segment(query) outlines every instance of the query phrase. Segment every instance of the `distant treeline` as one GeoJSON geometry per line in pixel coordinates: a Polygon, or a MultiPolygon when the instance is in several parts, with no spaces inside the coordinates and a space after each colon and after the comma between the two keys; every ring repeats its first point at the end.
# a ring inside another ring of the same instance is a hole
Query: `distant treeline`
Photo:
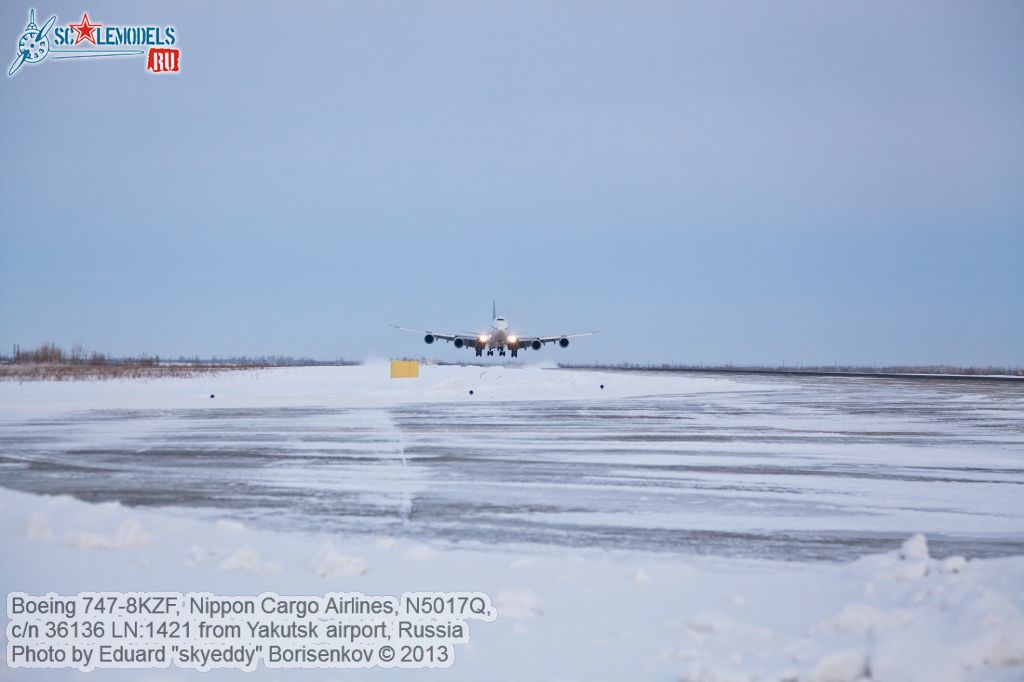
{"type": "Polygon", "coordinates": [[[778,366],[762,365],[644,364],[624,363],[613,364],[580,364],[560,363],[558,367],[569,369],[605,369],[612,370],[716,372],[831,375],[836,374],[863,375],[935,375],[958,376],[1003,376],[1024,377],[1024,367],[988,366],[912,365],[868,366],[846,365],[784,365],[778,366]]]}
{"type": "Polygon", "coordinates": [[[359,364],[341,359],[328,361],[278,356],[212,358],[182,357],[168,359],[144,354],[132,357],[117,357],[97,352],[86,352],[79,344],[66,351],[56,344],[48,343],[33,349],[25,349],[15,346],[10,357],[0,356],[0,380],[30,381],[37,380],[79,380],[135,378],[185,377],[214,373],[275,367],[359,364]]]}
{"type": "Polygon", "coordinates": [[[332,360],[318,360],[310,358],[272,355],[273,356],[247,356],[200,358],[195,356],[191,357],[181,357],[163,360],[164,363],[202,365],[234,365],[256,367],[284,367],[307,366],[348,366],[361,364],[360,362],[347,360],[340,358],[332,360]]]}
{"type": "MultiPolygon", "coordinates": [[[[95,351],[85,351],[79,343],[66,350],[54,343],[47,343],[35,348],[25,349],[15,345],[10,356],[0,355],[0,365],[8,366],[7,375],[44,374],[51,372],[68,376],[108,374],[119,375],[136,373],[142,375],[163,375],[199,371],[307,366],[347,366],[361,363],[344,359],[326,360],[278,355],[264,356],[241,356],[201,358],[197,356],[169,358],[144,354],[118,357],[95,351]]],[[[695,372],[718,372],[865,376],[884,375],[1004,376],[1024,378],[1024,367],[990,366],[918,365],[859,366],[855,365],[756,365],[652,364],[622,362],[598,364],[559,363],[558,368],[573,369],[695,372]]],[[[441,360],[422,357],[417,359],[426,364],[452,365],[477,364],[488,366],[495,364],[462,360],[441,360]]],[[[499,364],[515,366],[522,363],[506,362],[499,364]]]]}
{"type": "Polygon", "coordinates": [[[305,366],[321,366],[352,365],[358,363],[342,359],[330,360],[319,360],[286,356],[246,356],[201,358],[197,356],[170,358],[162,358],[156,355],[141,354],[137,356],[113,356],[95,351],[87,352],[78,343],[67,351],[54,343],[46,343],[36,348],[24,349],[16,345],[10,357],[0,356],[0,361],[15,364],[38,364],[102,366],[112,365],[146,367],[161,365],[225,366],[234,365],[250,367],[305,366]]]}
{"type": "MultiPolygon", "coordinates": [[[[30,364],[67,364],[99,366],[113,364],[113,360],[105,354],[97,352],[85,352],[80,345],[72,346],[71,350],[67,352],[56,344],[48,343],[33,349],[22,349],[16,345],[10,361],[15,363],[30,364]]],[[[142,366],[151,366],[159,364],[159,358],[143,356],[131,359],[131,364],[142,366]]]]}

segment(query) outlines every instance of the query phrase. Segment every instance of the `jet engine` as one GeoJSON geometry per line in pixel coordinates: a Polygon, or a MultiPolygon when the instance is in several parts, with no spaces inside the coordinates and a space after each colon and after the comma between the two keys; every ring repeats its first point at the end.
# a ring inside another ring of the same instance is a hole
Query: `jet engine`
{"type": "Polygon", "coordinates": [[[569,346],[569,339],[564,337],[558,341],[559,345],[561,348],[565,348],[569,346]]]}
{"type": "Polygon", "coordinates": [[[463,339],[461,338],[455,338],[454,340],[454,344],[455,348],[460,349],[464,347],[465,343],[463,339]]]}
{"type": "Polygon", "coordinates": [[[434,335],[428,333],[428,334],[425,335],[424,340],[427,344],[431,344],[434,343],[435,339],[434,335]]]}
{"type": "Polygon", "coordinates": [[[536,350],[540,350],[542,346],[542,344],[540,340],[534,339],[531,344],[531,348],[536,351],[536,350]]]}

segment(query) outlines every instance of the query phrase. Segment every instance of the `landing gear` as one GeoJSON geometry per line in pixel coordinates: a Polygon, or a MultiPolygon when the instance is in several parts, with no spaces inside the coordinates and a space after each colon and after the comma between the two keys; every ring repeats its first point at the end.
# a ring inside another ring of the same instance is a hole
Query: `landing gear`
{"type": "Polygon", "coordinates": [[[475,353],[477,357],[483,356],[482,355],[482,348],[477,347],[476,349],[475,347],[475,353]]]}
{"type": "Polygon", "coordinates": [[[510,352],[510,354],[512,358],[516,358],[518,353],[518,349],[511,349],[510,352]]]}
{"type": "Polygon", "coordinates": [[[506,351],[504,349],[500,349],[499,352],[499,356],[503,357],[506,355],[506,351]]]}
{"type": "Polygon", "coordinates": [[[487,356],[493,356],[494,354],[494,353],[493,349],[489,349],[487,352],[487,356]]]}

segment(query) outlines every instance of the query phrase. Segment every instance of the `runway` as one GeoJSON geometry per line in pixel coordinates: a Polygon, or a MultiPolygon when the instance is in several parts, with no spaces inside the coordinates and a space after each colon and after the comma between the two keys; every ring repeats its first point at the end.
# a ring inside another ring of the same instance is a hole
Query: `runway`
{"type": "MultiPolygon", "coordinates": [[[[935,557],[955,553],[978,557],[1020,554],[1024,545],[1024,390],[1016,385],[814,377],[735,378],[708,391],[706,380],[648,375],[641,378],[603,373],[600,381],[636,383],[635,391],[552,399],[520,390],[515,400],[454,398],[450,400],[392,400],[366,407],[316,394],[299,403],[188,407],[177,401],[131,407],[113,405],[10,413],[0,425],[0,477],[5,488],[168,509],[174,513],[235,518],[253,526],[290,532],[396,536],[484,546],[518,544],[796,560],[842,560],[891,547],[914,532],[926,532],[935,557]]],[[[531,371],[548,384],[588,385],[595,372],[505,369],[505,377],[531,371]]],[[[464,380],[479,368],[433,368],[437,385],[464,380]]]]}

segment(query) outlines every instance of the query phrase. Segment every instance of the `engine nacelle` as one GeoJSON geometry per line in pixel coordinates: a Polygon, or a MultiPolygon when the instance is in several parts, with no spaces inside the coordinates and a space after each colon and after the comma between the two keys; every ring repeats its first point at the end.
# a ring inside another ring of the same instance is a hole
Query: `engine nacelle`
{"type": "Polygon", "coordinates": [[[429,344],[433,344],[435,340],[435,336],[429,333],[425,335],[424,339],[425,343],[429,344]]]}
{"type": "Polygon", "coordinates": [[[531,348],[536,351],[541,349],[542,345],[541,341],[535,339],[531,343],[531,348]]]}
{"type": "Polygon", "coordinates": [[[463,339],[461,338],[456,338],[453,343],[454,343],[455,348],[460,349],[464,347],[465,343],[463,339]]]}
{"type": "Polygon", "coordinates": [[[565,348],[569,346],[569,339],[564,337],[558,341],[558,343],[561,348],[565,348]]]}

